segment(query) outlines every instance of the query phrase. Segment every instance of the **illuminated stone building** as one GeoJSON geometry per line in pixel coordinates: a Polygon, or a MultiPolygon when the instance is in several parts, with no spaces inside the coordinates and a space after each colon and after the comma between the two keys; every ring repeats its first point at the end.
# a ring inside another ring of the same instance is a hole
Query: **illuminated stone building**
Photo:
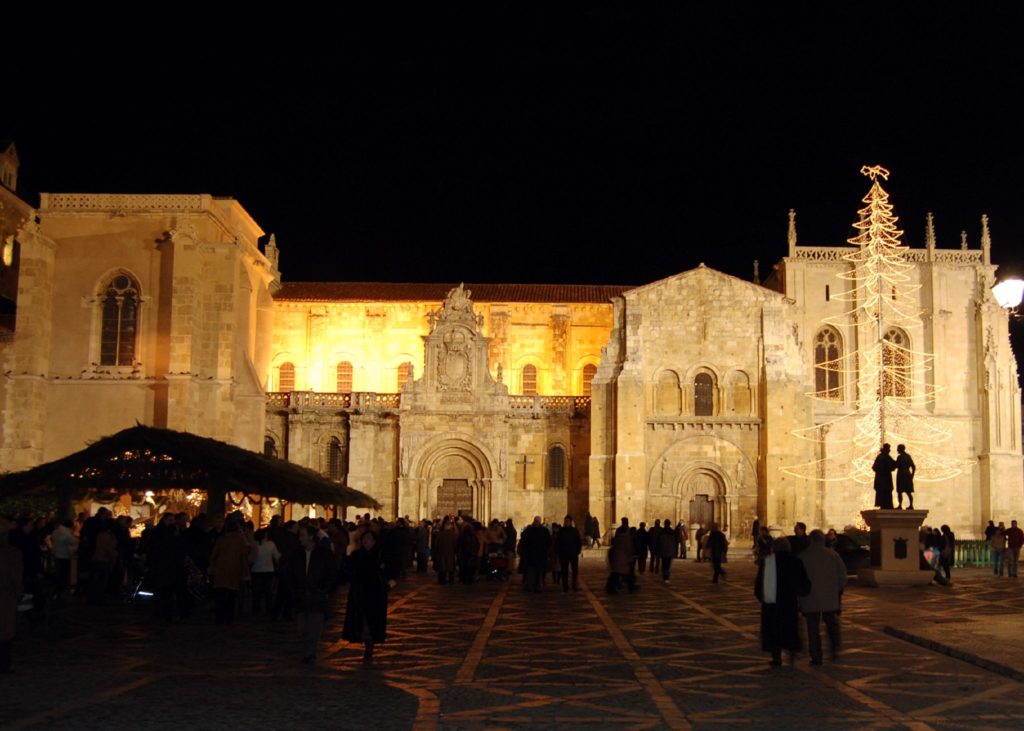
{"type": "Polygon", "coordinates": [[[203,195],[104,195],[42,194],[40,207],[20,223],[20,259],[15,332],[2,343],[4,411],[0,427],[0,462],[6,470],[21,469],[77,451],[89,441],[138,423],[188,431],[258,450],[264,441],[264,394],[260,375],[269,369],[272,305],[271,292],[279,285],[276,264],[256,247],[262,232],[237,201],[203,195]]]}
{"type": "MultiPolygon", "coordinates": [[[[597,514],[606,528],[619,519],[718,520],[737,535],[755,518],[789,528],[795,520],[839,528],[855,521],[872,494],[868,485],[797,479],[784,468],[815,457],[815,446],[792,435],[851,408],[857,389],[853,380],[823,371],[821,360],[853,345],[821,324],[823,315],[839,309],[832,296],[846,247],[801,247],[791,229],[789,251],[762,286],[702,266],[643,286],[356,283],[280,282],[276,241],[257,247],[263,232],[236,201],[203,195],[45,195],[33,211],[4,189],[3,229],[19,246],[17,307],[15,327],[0,339],[3,376],[0,463],[5,470],[24,468],[78,450],[87,441],[139,422],[195,432],[304,464],[379,499],[385,515],[423,517],[460,509],[485,519],[597,514]],[[806,398],[820,378],[832,396],[823,403],[806,398]]],[[[987,519],[1024,518],[1019,387],[1004,314],[988,294],[994,275],[987,232],[979,249],[939,249],[931,236],[925,248],[911,250],[923,318],[900,336],[938,356],[924,377],[946,388],[919,409],[949,425],[955,436],[949,446],[968,466],[952,480],[919,486],[919,504],[963,535],[975,534],[987,519]]]]}

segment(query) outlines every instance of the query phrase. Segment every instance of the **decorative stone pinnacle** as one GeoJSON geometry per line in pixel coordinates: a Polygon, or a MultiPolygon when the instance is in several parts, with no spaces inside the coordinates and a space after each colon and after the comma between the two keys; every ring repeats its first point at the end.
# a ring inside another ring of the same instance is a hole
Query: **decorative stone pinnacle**
{"type": "Polygon", "coordinates": [[[788,215],[789,219],[788,230],[788,243],[791,256],[795,254],[795,248],[797,244],[797,234],[795,220],[796,215],[794,209],[790,209],[788,215]]]}
{"type": "Polygon", "coordinates": [[[759,260],[755,259],[753,262],[753,282],[760,285],[759,266],[759,260]]]}
{"type": "Polygon", "coordinates": [[[983,263],[986,265],[990,264],[991,254],[991,239],[987,214],[982,214],[981,219],[982,228],[981,235],[981,243],[983,255],[983,263]]]}
{"type": "Polygon", "coordinates": [[[932,212],[928,212],[926,218],[926,247],[933,250],[936,246],[936,241],[934,225],[934,218],[932,212]]]}
{"type": "Polygon", "coordinates": [[[966,231],[961,231],[961,250],[966,251],[968,248],[968,244],[967,235],[966,231]]]}

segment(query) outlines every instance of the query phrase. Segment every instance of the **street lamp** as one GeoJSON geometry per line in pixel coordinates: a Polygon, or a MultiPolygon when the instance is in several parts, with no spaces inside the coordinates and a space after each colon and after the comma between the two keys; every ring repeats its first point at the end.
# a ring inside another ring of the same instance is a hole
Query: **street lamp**
{"type": "Polygon", "coordinates": [[[1011,315],[1016,315],[1024,294],[1024,280],[1017,278],[1007,278],[996,284],[992,289],[993,295],[1000,306],[1008,310],[1011,315]]]}

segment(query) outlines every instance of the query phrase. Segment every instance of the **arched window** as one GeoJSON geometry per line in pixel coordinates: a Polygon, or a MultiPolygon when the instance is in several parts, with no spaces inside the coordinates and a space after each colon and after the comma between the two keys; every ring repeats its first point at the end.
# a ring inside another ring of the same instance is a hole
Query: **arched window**
{"type": "Polygon", "coordinates": [[[681,390],[679,384],[679,378],[674,371],[666,370],[659,375],[657,383],[656,402],[656,412],[661,415],[677,416],[680,412],[681,390]]]}
{"type": "Polygon", "coordinates": [[[101,293],[102,301],[102,312],[100,358],[100,365],[109,366],[129,366],[134,364],[137,343],[139,304],[140,299],[138,283],[131,276],[122,273],[114,276],[101,293]]]}
{"type": "Polygon", "coordinates": [[[291,392],[295,390],[295,366],[290,362],[284,362],[279,366],[278,391],[283,392],[291,392]]]}
{"type": "Polygon", "coordinates": [[[325,461],[326,465],[325,475],[331,480],[340,481],[342,477],[342,448],[340,440],[336,437],[331,437],[326,446],[327,452],[325,461]]]}
{"type": "Polygon", "coordinates": [[[278,452],[276,443],[273,437],[269,435],[265,436],[263,451],[264,456],[270,458],[278,458],[278,452]]]}
{"type": "Polygon", "coordinates": [[[832,328],[824,328],[815,335],[814,354],[815,392],[818,397],[838,400],[842,398],[841,391],[841,374],[840,370],[842,357],[841,341],[838,332],[832,328]]]}
{"type": "Polygon", "coordinates": [[[522,374],[522,386],[521,391],[523,395],[537,395],[537,367],[531,364],[528,364],[523,367],[522,374]]]}
{"type": "Polygon", "coordinates": [[[353,366],[351,362],[345,361],[337,363],[336,378],[336,392],[343,394],[351,394],[353,390],[353,366]]]}
{"type": "Polygon", "coordinates": [[[566,484],[566,477],[565,473],[566,465],[565,453],[563,448],[559,446],[554,446],[549,449],[548,458],[548,487],[552,488],[561,489],[565,488],[566,484]]]}
{"type": "Polygon", "coordinates": [[[596,374],[597,366],[592,364],[588,364],[583,366],[581,377],[581,387],[582,395],[587,397],[592,396],[592,382],[596,374]]]}
{"type": "Polygon", "coordinates": [[[741,371],[734,371],[729,378],[729,384],[731,407],[733,412],[738,416],[744,417],[751,415],[751,396],[749,379],[745,373],[741,371]]]}
{"type": "Polygon", "coordinates": [[[890,328],[885,335],[882,346],[882,371],[880,381],[882,395],[886,397],[907,398],[911,396],[912,363],[909,340],[905,332],[897,328],[890,328]]]}
{"type": "Polygon", "coordinates": [[[398,392],[401,392],[403,388],[409,380],[412,370],[412,365],[410,362],[406,362],[399,365],[397,372],[397,388],[398,392]]]}
{"type": "Polygon", "coordinates": [[[698,373],[694,379],[694,403],[696,416],[714,416],[714,386],[712,376],[706,373],[698,373]]]}

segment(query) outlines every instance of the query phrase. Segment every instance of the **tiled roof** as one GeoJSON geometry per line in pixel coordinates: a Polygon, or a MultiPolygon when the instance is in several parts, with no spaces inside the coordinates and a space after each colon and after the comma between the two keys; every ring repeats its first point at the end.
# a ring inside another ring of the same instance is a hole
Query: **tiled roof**
{"type": "MultiPolygon", "coordinates": [[[[350,302],[391,301],[442,301],[452,288],[457,287],[459,283],[393,283],[371,282],[284,282],[282,288],[275,296],[276,301],[350,302]]],[[[612,297],[620,295],[633,286],[615,285],[538,284],[478,284],[466,283],[465,288],[471,291],[473,301],[480,302],[607,303],[612,297]]]]}

